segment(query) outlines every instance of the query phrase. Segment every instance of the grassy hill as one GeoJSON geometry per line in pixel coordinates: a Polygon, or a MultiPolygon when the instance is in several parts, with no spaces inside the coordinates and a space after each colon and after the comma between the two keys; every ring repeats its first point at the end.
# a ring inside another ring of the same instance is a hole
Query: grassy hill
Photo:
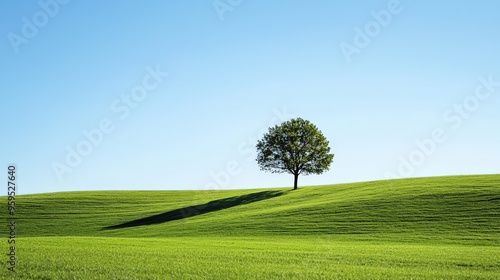
{"type": "Polygon", "coordinates": [[[144,191],[76,192],[18,196],[18,213],[19,233],[23,236],[111,236],[134,237],[219,236],[306,235],[354,235],[358,238],[397,240],[417,242],[428,240],[500,244],[500,175],[458,176],[394,180],[299,188],[296,192],[288,189],[209,191],[144,191]],[[149,221],[139,221],[152,216],[149,221]]]}
{"type": "MultiPolygon", "coordinates": [[[[395,279],[496,279],[500,272],[500,175],[480,175],[407,179],[307,187],[293,191],[289,189],[265,189],[218,191],[118,191],[76,192],[23,195],[17,197],[17,234],[18,262],[16,279],[395,279]]],[[[6,269],[1,269],[0,279],[11,279],[6,269]]],[[[6,227],[1,227],[0,234],[7,237],[6,227]]]]}

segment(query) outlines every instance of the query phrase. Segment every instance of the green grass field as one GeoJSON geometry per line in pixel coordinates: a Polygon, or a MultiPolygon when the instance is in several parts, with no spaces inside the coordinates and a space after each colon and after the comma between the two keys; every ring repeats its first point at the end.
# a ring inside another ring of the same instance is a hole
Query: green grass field
{"type": "MultiPolygon", "coordinates": [[[[296,192],[288,189],[265,189],[218,191],[127,191],[77,192],[17,196],[17,268],[16,279],[500,279],[500,175],[481,175],[406,179],[299,188],[296,192]]],[[[3,260],[4,268],[0,274],[3,279],[11,279],[3,260]]],[[[2,254],[7,260],[8,246],[5,241],[2,254]]],[[[6,226],[1,228],[0,235],[8,237],[6,226]]],[[[2,213],[5,222],[8,213],[2,213]]]]}

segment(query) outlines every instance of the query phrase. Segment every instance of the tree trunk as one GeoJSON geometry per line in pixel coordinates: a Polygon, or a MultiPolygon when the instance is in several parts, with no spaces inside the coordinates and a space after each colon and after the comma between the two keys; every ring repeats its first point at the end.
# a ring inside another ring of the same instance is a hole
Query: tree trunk
{"type": "Polygon", "coordinates": [[[299,174],[294,174],[294,190],[296,190],[298,186],[298,180],[299,174]]]}

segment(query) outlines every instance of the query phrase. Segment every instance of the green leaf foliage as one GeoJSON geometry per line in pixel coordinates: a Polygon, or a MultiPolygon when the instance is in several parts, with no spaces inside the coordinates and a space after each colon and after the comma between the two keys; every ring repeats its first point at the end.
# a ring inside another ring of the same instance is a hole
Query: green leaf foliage
{"type": "Polygon", "coordinates": [[[256,146],[258,154],[257,161],[261,170],[273,173],[289,173],[298,176],[302,174],[306,175],[313,174],[321,174],[328,170],[333,160],[334,154],[330,153],[329,142],[319,129],[315,125],[308,121],[301,118],[296,118],[270,128],[261,140],[259,140],[256,146]]]}

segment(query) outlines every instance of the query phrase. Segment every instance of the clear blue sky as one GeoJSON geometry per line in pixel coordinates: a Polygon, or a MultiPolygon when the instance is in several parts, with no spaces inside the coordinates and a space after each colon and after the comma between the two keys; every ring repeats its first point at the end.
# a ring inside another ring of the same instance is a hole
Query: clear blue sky
{"type": "Polygon", "coordinates": [[[291,186],[293,177],[260,172],[253,155],[255,142],[269,126],[293,117],[301,117],[314,122],[330,141],[335,157],[330,172],[300,178],[299,185],[309,185],[384,179],[388,176],[406,177],[463,174],[500,173],[500,141],[500,35],[499,1],[333,1],[248,1],[204,1],[12,1],[2,0],[0,4],[1,113],[2,127],[0,146],[3,183],[8,163],[17,163],[21,194],[77,190],[253,188],[291,186]],[[96,132],[102,125],[102,139],[94,134],[94,145],[84,136],[84,131],[96,132]],[[69,151],[80,152],[87,154],[79,160],[69,151]],[[434,136],[433,140],[415,143],[434,136]]]}

